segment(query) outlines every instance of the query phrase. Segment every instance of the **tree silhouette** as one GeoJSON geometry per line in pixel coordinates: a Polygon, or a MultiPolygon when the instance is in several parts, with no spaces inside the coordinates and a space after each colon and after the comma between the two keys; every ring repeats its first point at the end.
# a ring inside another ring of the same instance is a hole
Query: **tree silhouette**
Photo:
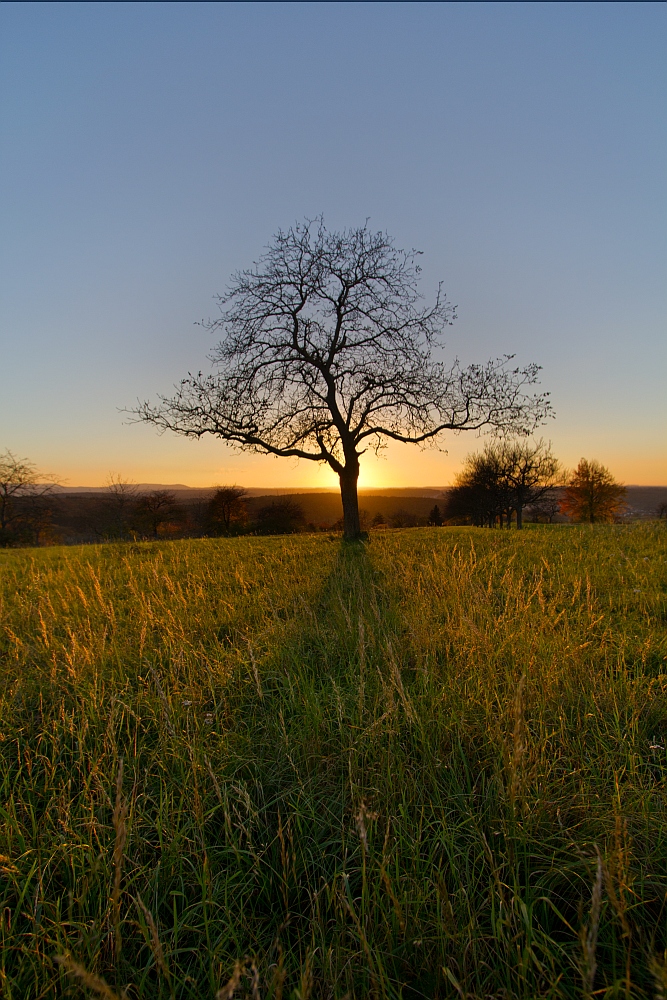
{"type": "Polygon", "coordinates": [[[438,527],[443,525],[443,518],[439,506],[436,504],[429,513],[428,518],[428,524],[431,526],[438,526],[438,527]]]}
{"type": "Polygon", "coordinates": [[[101,527],[98,532],[105,538],[113,538],[122,539],[131,537],[132,523],[135,517],[139,492],[137,484],[125,479],[119,474],[110,473],[107,479],[104,494],[99,503],[101,527]]]}
{"type": "Polygon", "coordinates": [[[148,527],[153,538],[159,538],[159,529],[166,524],[181,524],[185,518],[184,512],[173,492],[166,490],[156,490],[138,497],[135,508],[135,512],[138,522],[144,526],[148,527]]]}
{"type": "Polygon", "coordinates": [[[508,503],[515,513],[517,529],[521,530],[523,521],[522,516],[524,507],[537,503],[552,494],[561,470],[560,464],[551,452],[551,447],[541,440],[533,444],[526,442],[504,442],[497,448],[501,474],[501,487],[508,499],[508,503]]]}
{"type": "Polygon", "coordinates": [[[446,521],[470,520],[478,526],[493,526],[502,517],[508,506],[508,492],[502,483],[502,470],[498,455],[488,445],[481,453],[476,453],[466,456],[463,468],[456,476],[454,486],[448,491],[445,502],[443,516],[446,521]]]}
{"type": "Polygon", "coordinates": [[[247,508],[248,492],[244,487],[230,486],[222,486],[217,488],[208,505],[208,518],[210,522],[225,534],[229,534],[234,524],[241,524],[247,519],[247,508]]]}
{"type": "Polygon", "coordinates": [[[8,448],[0,457],[0,547],[6,547],[18,543],[40,542],[40,534],[50,524],[52,513],[53,493],[56,482],[53,476],[40,473],[33,462],[26,458],[20,460],[8,448]]]}
{"type": "Polygon", "coordinates": [[[455,485],[448,493],[445,508],[445,519],[471,518],[475,524],[493,526],[499,519],[501,527],[505,518],[508,528],[515,513],[517,529],[522,529],[524,508],[535,503],[552,494],[560,472],[560,465],[545,442],[541,440],[537,442],[505,441],[487,443],[482,452],[467,456],[462,471],[457,475],[455,485]]]}
{"type": "Polygon", "coordinates": [[[582,458],[569,480],[560,503],[560,510],[574,520],[592,523],[613,521],[615,516],[621,512],[627,492],[624,486],[616,481],[608,469],[595,460],[589,461],[582,458]]]}
{"type": "Polygon", "coordinates": [[[303,509],[297,502],[289,500],[278,500],[262,507],[257,511],[256,529],[258,534],[267,535],[296,533],[302,528],[306,521],[303,509]]]}
{"type": "Polygon", "coordinates": [[[559,487],[555,486],[549,490],[538,500],[529,504],[529,510],[530,520],[537,521],[544,521],[548,523],[553,523],[554,518],[560,513],[560,492],[559,487]]]}
{"type": "Polygon", "coordinates": [[[372,232],[368,226],[330,234],[321,219],[278,232],[260,260],[250,269],[235,274],[229,293],[219,297],[220,317],[203,325],[222,338],[212,354],[213,374],[188,375],[172,398],[160,397],[159,405],[141,404],[134,415],[161,428],[194,437],[212,433],[240,449],[327,463],[339,477],[346,539],[361,536],[357,488],[361,457],[367,449],[378,451],[390,440],[422,445],[435,441],[443,431],[487,427],[527,434],[551,411],[546,394],[525,394],[537,382],[538,365],[513,369],[510,356],[461,369],[457,361],[448,366],[433,357],[446,327],[455,319],[455,310],[439,291],[432,307],[422,306],[417,288],[419,272],[415,253],[398,250],[386,234],[372,232]]]}

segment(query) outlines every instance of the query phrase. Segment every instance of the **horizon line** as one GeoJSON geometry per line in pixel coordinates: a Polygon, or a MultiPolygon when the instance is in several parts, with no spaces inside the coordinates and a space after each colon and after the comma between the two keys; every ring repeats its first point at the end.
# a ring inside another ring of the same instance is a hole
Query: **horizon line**
{"type": "MultiPolygon", "coordinates": [[[[281,486],[247,485],[240,483],[215,483],[205,486],[192,486],[182,483],[160,483],[136,482],[128,480],[127,485],[139,488],[150,488],[204,490],[216,489],[234,486],[251,490],[261,489],[300,492],[320,493],[339,492],[339,486],[281,486]]],[[[367,492],[373,490],[401,489],[438,490],[451,488],[454,484],[429,485],[412,485],[358,486],[358,490],[367,492]]],[[[62,491],[74,490],[79,491],[94,491],[108,489],[108,484],[79,486],[62,483],[54,483],[55,488],[62,491]]],[[[650,488],[663,489],[667,488],[667,483],[624,483],[625,488],[650,488]]]]}

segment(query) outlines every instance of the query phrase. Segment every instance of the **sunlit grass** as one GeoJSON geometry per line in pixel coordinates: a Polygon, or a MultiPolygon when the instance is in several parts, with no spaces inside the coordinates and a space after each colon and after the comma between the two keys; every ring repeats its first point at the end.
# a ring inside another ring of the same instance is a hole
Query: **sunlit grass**
{"type": "Polygon", "coordinates": [[[378,532],[367,546],[343,546],[337,537],[247,538],[1,552],[0,848],[2,873],[0,991],[3,998],[95,996],[110,996],[184,998],[234,996],[289,997],[651,997],[663,991],[667,881],[665,802],[667,715],[667,533],[658,525],[584,527],[543,526],[520,533],[461,528],[378,532]]]}

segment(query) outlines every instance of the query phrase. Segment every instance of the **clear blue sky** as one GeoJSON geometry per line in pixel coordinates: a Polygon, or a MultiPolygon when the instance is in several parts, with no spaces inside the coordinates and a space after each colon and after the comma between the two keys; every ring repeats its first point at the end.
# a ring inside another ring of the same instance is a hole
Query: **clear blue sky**
{"type": "MultiPolygon", "coordinates": [[[[667,231],[666,192],[667,5],[657,3],[6,3],[0,6],[2,253],[0,443],[75,484],[101,484],[110,470],[140,481],[204,484],[234,480],[249,485],[315,485],[332,481],[312,467],[266,458],[237,457],[216,441],[193,443],[125,423],[117,408],[168,390],[188,369],[199,370],[212,343],[194,321],[214,312],[213,294],[224,289],[231,271],[250,264],[277,228],[320,212],[334,229],[369,220],[403,245],[424,250],[424,292],[431,293],[440,277],[460,316],[448,337],[450,351],[468,362],[507,352],[543,365],[543,387],[551,391],[558,418],[544,432],[570,466],[582,456],[601,459],[625,482],[667,483],[667,231]]],[[[361,474],[366,484],[446,484],[477,439],[464,435],[449,442],[449,455],[396,448],[361,474]]]]}

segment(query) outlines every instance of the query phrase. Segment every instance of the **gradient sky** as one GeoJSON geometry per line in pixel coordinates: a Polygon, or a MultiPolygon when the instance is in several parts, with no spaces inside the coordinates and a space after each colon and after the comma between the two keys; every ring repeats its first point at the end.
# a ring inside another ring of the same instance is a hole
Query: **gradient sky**
{"type": "MultiPolygon", "coordinates": [[[[565,464],[596,457],[627,483],[667,484],[667,230],[666,191],[667,6],[657,3],[6,3],[0,6],[2,304],[0,318],[0,443],[74,485],[100,485],[111,470],[138,481],[198,485],[236,481],[249,486],[334,485],[333,475],[314,464],[235,454],[216,439],[192,442],[127,423],[117,409],[166,391],[189,370],[200,370],[213,342],[193,321],[215,313],[214,294],[224,290],[231,272],[254,261],[277,228],[322,212],[330,229],[363,223],[388,231],[400,246],[423,249],[423,292],[429,297],[440,278],[460,317],[447,336],[449,352],[467,362],[506,353],[543,365],[542,386],[551,392],[557,416],[543,431],[565,464]]],[[[470,434],[444,440],[449,454],[398,446],[362,467],[364,485],[446,485],[478,440],[470,434]]]]}

